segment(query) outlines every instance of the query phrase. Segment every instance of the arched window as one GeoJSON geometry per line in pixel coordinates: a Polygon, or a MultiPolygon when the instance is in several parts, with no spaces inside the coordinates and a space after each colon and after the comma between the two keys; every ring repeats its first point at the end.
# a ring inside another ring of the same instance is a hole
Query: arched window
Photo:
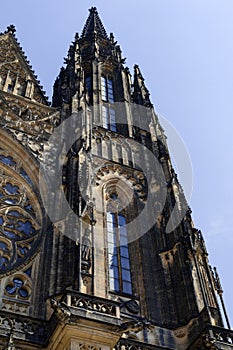
{"type": "Polygon", "coordinates": [[[113,131],[116,131],[116,119],[115,110],[111,104],[115,103],[114,102],[113,83],[112,79],[104,77],[101,77],[101,96],[102,100],[104,103],[102,107],[102,109],[103,127],[109,129],[113,131]]]}
{"type": "Polygon", "coordinates": [[[116,131],[116,121],[115,112],[114,108],[107,106],[103,105],[102,108],[102,109],[103,127],[112,131],[116,131]]]}
{"type": "Polygon", "coordinates": [[[124,215],[113,212],[107,212],[107,228],[108,250],[108,260],[109,282],[109,287],[111,291],[127,294],[132,294],[132,286],[130,268],[128,241],[126,225],[126,219],[124,215]]]}
{"type": "Polygon", "coordinates": [[[102,101],[112,103],[114,102],[113,85],[113,80],[105,77],[101,77],[101,93],[102,101]]]}

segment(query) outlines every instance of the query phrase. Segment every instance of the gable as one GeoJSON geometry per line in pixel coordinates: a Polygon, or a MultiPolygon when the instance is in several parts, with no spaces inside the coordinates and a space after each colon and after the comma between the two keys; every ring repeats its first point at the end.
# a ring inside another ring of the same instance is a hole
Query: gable
{"type": "Polygon", "coordinates": [[[36,102],[43,104],[48,105],[47,98],[31,68],[21,48],[16,39],[14,34],[15,30],[14,26],[7,27],[7,31],[0,35],[0,90],[17,96],[21,96],[36,102]]]}

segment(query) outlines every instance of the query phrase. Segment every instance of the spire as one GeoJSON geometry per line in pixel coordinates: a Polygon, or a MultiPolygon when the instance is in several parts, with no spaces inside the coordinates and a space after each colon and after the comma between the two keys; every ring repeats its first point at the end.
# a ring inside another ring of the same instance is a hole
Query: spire
{"type": "Polygon", "coordinates": [[[98,14],[96,7],[91,7],[93,8],[89,9],[90,13],[85,24],[81,37],[84,38],[86,38],[93,35],[94,32],[104,39],[108,39],[107,33],[98,14]]]}

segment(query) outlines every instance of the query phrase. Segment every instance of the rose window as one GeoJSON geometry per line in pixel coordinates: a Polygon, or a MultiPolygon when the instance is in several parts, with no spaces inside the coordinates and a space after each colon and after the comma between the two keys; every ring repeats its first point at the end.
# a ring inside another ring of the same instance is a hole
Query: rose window
{"type": "MultiPolygon", "coordinates": [[[[31,188],[31,181],[28,175],[21,166],[18,166],[11,156],[4,156],[0,155],[0,163],[2,163],[0,175],[0,274],[4,274],[10,270],[17,269],[25,263],[29,257],[35,254],[40,240],[41,233],[37,210],[35,210],[36,198],[31,188]],[[11,171],[7,170],[11,167],[11,171]]],[[[22,287],[18,286],[19,294],[24,292],[22,287]]],[[[12,290],[16,287],[19,282],[15,281],[15,285],[12,290]]]]}

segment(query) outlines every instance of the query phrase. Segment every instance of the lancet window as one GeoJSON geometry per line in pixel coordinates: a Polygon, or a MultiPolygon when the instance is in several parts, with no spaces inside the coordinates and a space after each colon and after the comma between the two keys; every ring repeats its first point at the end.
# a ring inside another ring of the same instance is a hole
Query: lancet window
{"type": "Polygon", "coordinates": [[[112,103],[114,103],[113,84],[113,80],[105,77],[101,77],[101,91],[102,101],[112,103]]]}
{"type": "Polygon", "coordinates": [[[102,108],[103,128],[109,129],[113,131],[116,131],[116,119],[115,112],[114,108],[107,106],[103,105],[102,108]]]}
{"type": "Polygon", "coordinates": [[[102,111],[103,127],[109,129],[113,131],[116,131],[116,117],[115,110],[112,104],[114,103],[113,80],[109,78],[103,77],[101,77],[101,97],[103,102],[102,111]]]}
{"type": "Polygon", "coordinates": [[[108,209],[107,216],[107,229],[108,251],[108,261],[109,283],[109,289],[112,291],[125,294],[132,294],[132,287],[130,267],[129,249],[128,242],[127,226],[126,221],[126,216],[122,213],[115,210],[118,207],[117,202],[117,194],[111,194],[111,204],[108,209]],[[113,208],[112,203],[116,202],[115,208],[113,208]]]}

